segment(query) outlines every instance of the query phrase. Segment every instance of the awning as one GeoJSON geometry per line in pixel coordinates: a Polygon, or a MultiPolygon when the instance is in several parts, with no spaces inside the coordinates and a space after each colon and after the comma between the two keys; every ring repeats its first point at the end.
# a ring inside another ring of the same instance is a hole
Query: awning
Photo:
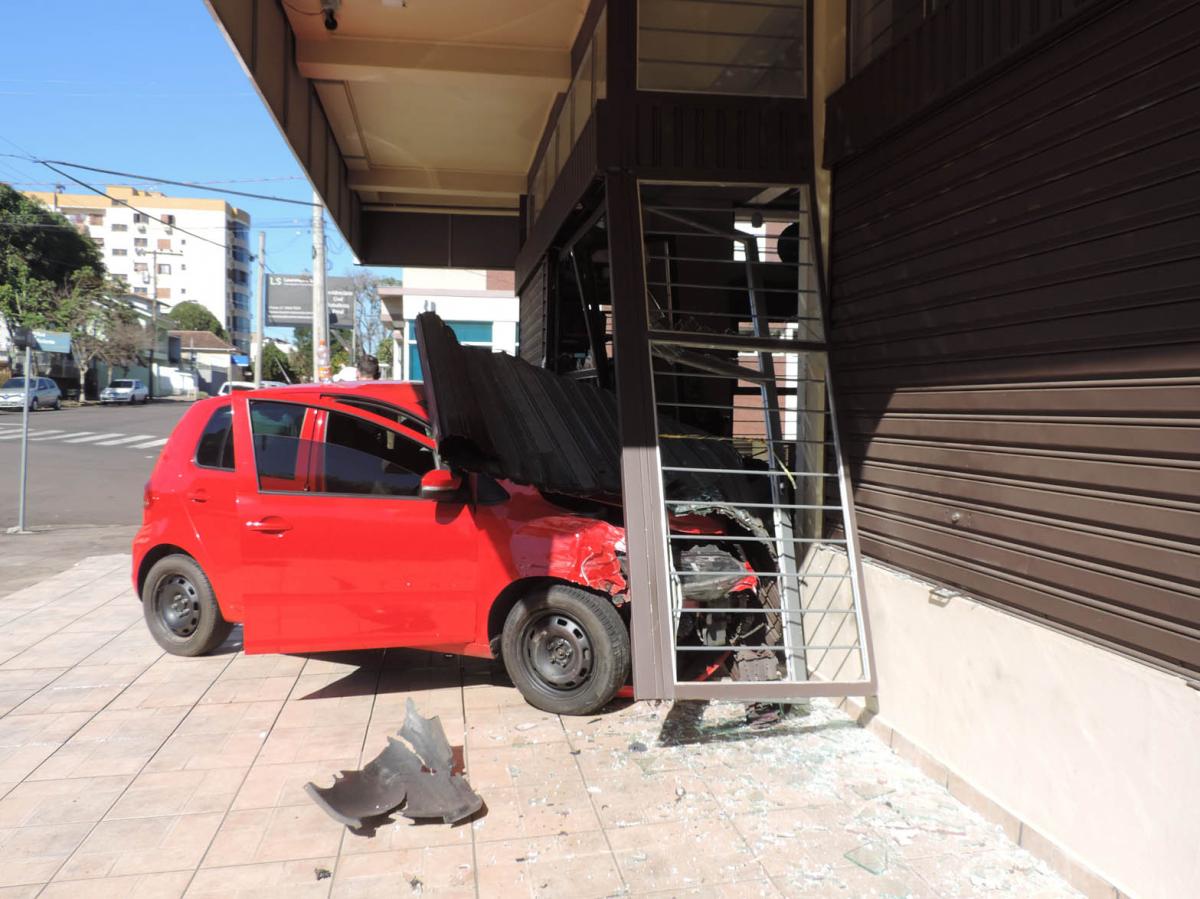
{"type": "MultiPolygon", "coordinates": [[[[480,347],[462,346],[449,326],[431,311],[417,316],[417,338],[423,366],[426,403],[440,454],[453,466],[539,487],[543,490],[579,496],[621,495],[621,449],[615,395],[595,386],[570,379],[511,356],[480,347]]],[[[753,464],[723,440],[663,417],[661,421],[663,465],[670,469],[716,469],[735,473],[753,464]]],[[[664,490],[669,499],[705,501],[766,501],[757,495],[766,479],[733,474],[697,476],[685,470],[668,472],[664,490]]]]}

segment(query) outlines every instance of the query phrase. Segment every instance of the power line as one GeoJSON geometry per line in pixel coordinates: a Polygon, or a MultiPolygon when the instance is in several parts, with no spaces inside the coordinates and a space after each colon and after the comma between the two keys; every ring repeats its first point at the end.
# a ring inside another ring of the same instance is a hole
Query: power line
{"type": "Polygon", "coordinates": [[[313,204],[309,201],[300,200],[237,190],[224,187],[216,187],[209,184],[160,178],[148,175],[111,170],[60,160],[45,160],[33,157],[14,154],[0,154],[4,157],[18,159],[39,164],[51,168],[56,165],[156,184],[167,184],[187,187],[193,189],[302,206],[311,208],[313,204]]]}
{"type": "Polygon", "coordinates": [[[314,204],[309,201],[298,200],[219,187],[215,187],[200,183],[174,180],[105,169],[57,160],[31,160],[49,167],[51,163],[77,169],[121,177],[139,179],[159,184],[166,184],[263,200],[303,206],[311,208],[314,204]]]}
{"type": "Polygon", "coordinates": [[[167,227],[171,227],[180,232],[224,249],[227,247],[225,243],[216,241],[166,222],[158,217],[149,214],[118,197],[113,197],[96,187],[72,175],[57,168],[51,163],[39,160],[40,164],[100,196],[106,197],[112,201],[119,203],[142,215],[167,227]]]}

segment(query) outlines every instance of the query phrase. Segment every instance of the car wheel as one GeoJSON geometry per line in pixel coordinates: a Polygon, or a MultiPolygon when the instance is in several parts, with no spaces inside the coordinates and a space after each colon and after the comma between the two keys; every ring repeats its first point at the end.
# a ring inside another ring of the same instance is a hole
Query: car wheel
{"type": "Polygon", "coordinates": [[[186,555],[176,554],[162,558],[152,567],[145,580],[142,591],[143,613],[150,631],[157,643],[169,653],[181,656],[198,656],[207,654],[221,645],[232,631],[232,625],[223,618],[208,579],[198,564],[186,555]]]}
{"type": "Polygon", "coordinates": [[[626,681],[630,670],[630,642],[628,632],[618,612],[608,599],[571,586],[556,584],[536,590],[519,599],[507,616],[502,634],[502,657],[510,678],[531,705],[548,712],[570,715],[589,715],[607,704],[626,681]]]}
{"type": "Polygon", "coordinates": [[[35,396],[31,398],[29,408],[30,412],[35,412],[39,410],[39,403],[38,398],[35,396]]]}

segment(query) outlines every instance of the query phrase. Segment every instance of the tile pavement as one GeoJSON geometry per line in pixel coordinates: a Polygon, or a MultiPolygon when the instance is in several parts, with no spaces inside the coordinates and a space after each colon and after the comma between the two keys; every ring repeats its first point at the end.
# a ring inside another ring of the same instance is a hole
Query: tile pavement
{"type": "Polygon", "coordinates": [[[181,659],[162,654],[146,633],[127,579],[127,555],[96,556],[0,598],[0,897],[153,897],[594,896],[762,896],[1065,897],[1077,895],[1047,868],[828,703],[819,702],[766,731],[749,731],[737,705],[624,703],[592,718],[561,718],[529,708],[490,663],[402,650],[305,656],[244,656],[233,641],[209,659],[181,659]],[[375,756],[401,722],[410,695],[425,715],[439,714],[452,742],[464,744],[468,778],[487,803],[484,815],[463,826],[415,825],[400,817],[363,836],[339,827],[310,802],[301,787],[375,756]]]}

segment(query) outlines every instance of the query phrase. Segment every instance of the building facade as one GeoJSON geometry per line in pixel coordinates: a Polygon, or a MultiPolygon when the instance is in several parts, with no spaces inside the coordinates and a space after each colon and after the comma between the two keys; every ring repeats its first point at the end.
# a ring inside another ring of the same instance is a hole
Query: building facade
{"type": "Polygon", "coordinates": [[[252,287],[248,213],[216,198],[176,197],[126,186],[109,185],[105,195],[32,192],[26,194],[66,217],[99,244],[109,274],[124,280],[132,294],[142,297],[156,296],[166,309],[185,301],[197,302],[209,310],[225,327],[237,347],[247,353],[252,335],[252,287]]]}
{"type": "Polygon", "coordinates": [[[435,311],[455,332],[460,343],[490,348],[494,351],[516,355],[518,350],[518,301],[513,289],[513,273],[503,271],[408,268],[404,272],[404,286],[381,286],[379,290],[382,316],[393,341],[393,367],[389,377],[399,380],[423,380],[423,375],[416,341],[415,320],[423,311],[435,311]]]}
{"type": "Polygon", "coordinates": [[[1196,267],[1200,8],[1186,0],[926,0],[739,3],[698,0],[548,0],[523,4],[461,1],[453,18],[417,7],[347,7],[336,38],[283,3],[207,0],[284,134],[363,264],[515,268],[523,359],[616,394],[632,595],[635,695],[660,698],[783,697],[798,684],[694,685],[672,678],[668,551],[657,409],[736,444],[744,402],[796,415],[783,471],[807,474],[790,525],[809,540],[797,613],[852,617],[855,544],[871,629],[825,642],[874,644],[873,658],[831,646],[802,660],[813,691],[859,696],[860,720],[1093,896],[1184,897],[1200,882],[1197,746],[1200,734],[1200,271],[1196,267]],[[775,241],[746,242],[747,224],[775,241]],[[831,682],[866,675],[855,691],[831,682]]]}

